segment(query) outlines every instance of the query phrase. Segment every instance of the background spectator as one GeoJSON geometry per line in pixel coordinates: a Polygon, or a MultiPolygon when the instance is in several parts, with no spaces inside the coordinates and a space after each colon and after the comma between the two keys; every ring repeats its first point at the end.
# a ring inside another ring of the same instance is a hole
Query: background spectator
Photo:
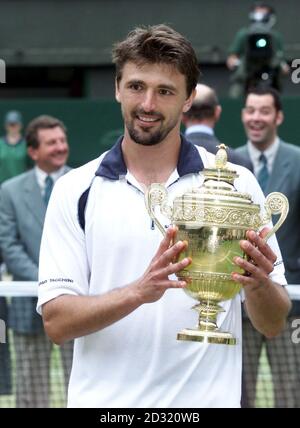
{"type": "MultiPolygon", "coordinates": [[[[278,135],[277,131],[284,119],[280,97],[274,88],[258,89],[249,90],[242,113],[242,120],[248,140],[247,144],[237,150],[241,155],[246,156],[253,163],[254,171],[265,195],[275,191],[284,193],[289,200],[290,208],[287,218],[282,226],[276,233],[286,270],[285,274],[289,284],[300,284],[300,226],[299,222],[300,206],[300,148],[284,142],[278,135]]],[[[286,329],[281,335],[271,340],[266,338],[253,328],[248,318],[244,317],[243,322],[243,367],[245,396],[243,398],[243,405],[247,407],[254,407],[258,366],[263,344],[265,344],[272,375],[276,407],[299,407],[300,399],[300,376],[299,372],[300,356],[300,347],[291,340],[293,330],[292,325],[293,320],[300,317],[300,301],[293,301],[293,306],[288,318],[286,329]]]]}
{"type": "MultiPolygon", "coordinates": [[[[38,281],[38,264],[40,244],[46,208],[52,188],[57,179],[66,173],[70,168],[66,166],[69,150],[64,123],[50,116],[41,116],[31,121],[26,130],[26,137],[29,155],[35,164],[34,168],[3,183],[0,192],[0,244],[4,260],[9,270],[13,275],[14,280],[29,281],[38,281]]],[[[45,334],[41,319],[36,312],[37,299],[29,297],[14,297],[9,308],[9,326],[13,329],[16,358],[16,401],[17,407],[48,407],[49,387],[49,371],[51,348],[51,343],[45,334]]],[[[71,365],[72,353],[72,343],[68,343],[62,347],[62,354],[65,372],[65,383],[67,384],[71,365]]]]}

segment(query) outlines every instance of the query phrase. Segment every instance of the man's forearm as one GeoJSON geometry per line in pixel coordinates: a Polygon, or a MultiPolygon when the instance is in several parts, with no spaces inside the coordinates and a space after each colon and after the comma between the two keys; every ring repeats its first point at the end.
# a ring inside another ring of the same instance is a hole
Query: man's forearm
{"type": "Polygon", "coordinates": [[[287,292],[284,287],[275,283],[270,280],[267,285],[252,287],[244,287],[246,299],[245,302],[247,312],[251,321],[255,328],[267,337],[271,338],[279,334],[284,329],[286,318],[291,307],[291,304],[287,292]]]}
{"type": "Polygon", "coordinates": [[[168,230],[157,251],[143,275],[138,279],[130,284],[99,296],[77,296],[63,295],[55,299],[51,300],[43,305],[43,317],[45,328],[47,333],[54,342],[60,344],[65,341],[93,333],[106,327],[118,321],[129,314],[143,304],[155,302],[161,298],[167,289],[174,288],[182,288],[186,286],[185,281],[168,279],[171,275],[175,274],[188,266],[191,262],[191,258],[185,258],[179,261],[174,262],[182,251],[187,247],[185,242],[179,241],[175,244],[171,245],[176,232],[175,228],[171,227],[168,230]]]}
{"type": "Polygon", "coordinates": [[[46,303],[43,307],[43,318],[45,329],[50,338],[57,344],[61,344],[69,340],[91,334],[104,328],[118,321],[136,309],[140,304],[137,297],[132,291],[130,285],[122,288],[116,289],[106,294],[99,296],[82,296],[62,295],[46,303]]]}

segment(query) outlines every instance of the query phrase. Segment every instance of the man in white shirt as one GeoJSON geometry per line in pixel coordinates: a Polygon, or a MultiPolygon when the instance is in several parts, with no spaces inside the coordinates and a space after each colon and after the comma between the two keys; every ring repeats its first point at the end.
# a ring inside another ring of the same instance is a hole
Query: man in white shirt
{"type": "MultiPolygon", "coordinates": [[[[176,262],[176,258],[185,247],[184,241],[171,245],[176,230],[170,226],[164,240],[148,216],[144,202],[144,191],[153,182],[164,183],[170,192],[171,198],[203,182],[202,169],[214,160],[214,156],[203,148],[195,146],[180,135],[181,115],[191,107],[199,72],[196,55],[191,45],[184,37],[168,26],[158,25],[151,27],[134,29],[125,40],[115,46],[113,56],[116,67],[116,100],[120,102],[124,121],[124,136],[120,137],[114,147],[97,159],[61,178],[54,190],[46,217],[41,249],[40,262],[38,311],[42,313],[46,330],[54,342],[59,343],[75,338],[74,357],[69,389],[68,406],[76,407],[238,407],[240,403],[241,367],[241,295],[225,303],[226,312],[220,316],[219,325],[233,332],[238,339],[238,346],[213,345],[176,341],[176,334],[182,326],[192,324],[193,312],[186,309],[193,302],[182,291],[186,284],[172,275],[192,263],[188,257],[176,262]]],[[[281,285],[285,283],[282,263],[275,268],[273,264],[280,253],[274,237],[270,243],[275,252],[252,231],[241,245],[256,266],[242,258],[235,258],[234,263],[250,272],[249,276],[234,274],[233,279],[243,285],[252,321],[259,330],[269,336],[276,335],[283,327],[289,304],[287,293],[281,285]]],[[[236,184],[239,190],[253,192],[255,201],[262,204],[263,196],[253,175],[243,167],[237,166],[240,176],[236,184]]],[[[161,217],[162,224],[169,225],[168,218],[161,217]]]]}
{"type": "MultiPolygon", "coordinates": [[[[35,165],[33,169],[6,181],[2,184],[0,194],[0,244],[4,260],[14,279],[22,281],[38,281],[38,259],[44,219],[48,202],[52,188],[57,179],[66,173],[70,168],[66,166],[69,150],[66,134],[66,129],[63,123],[57,119],[49,116],[39,116],[30,122],[26,131],[27,150],[35,165]]],[[[35,313],[36,298],[13,298],[9,310],[9,325],[14,333],[14,341],[16,357],[16,407],[47,407],[49,395],[49,369],[51,344],[44,331],[40,317],[35,313]]],[[[71,365],[72,345],[67,343],[62,352],[67,380],[71,365]]]]}
{"type": "MultiPolygon", "coordinates": [[[[285,142],[278,137],[278,128],[284,120],[281,100],[278,93],[274,88],[263,88],[251,89],[246,96],[245,105],[242,112],[242,120],[248,140],[247,144],[236,150],[251,161],[257,178],[265,195],[275,191],[283,192],[287,197],[290,205],[289,214],[283,225],[277,233],[277,237],[284,261],[286,278],[289,284],[300,284],[300,227],[299,222],[300,200],[300,148],[296,146],[285,142]]],[[[244,405],[252,408],[255,404],[257,372],[262,347],[265,343],[273,380],[275,403],[275,407],[299,407],[300,399],[300,374],[299,370],[300,354],[300,346],[292,342],[293,324],[294,319],[300,317],[300,301],[293,301],[292,309],[289,315],[285,331],[275,339],[269,340],[252,328],[251,321],[244,316],[243,323],[243,331],[245,395],[244,405]]]]}

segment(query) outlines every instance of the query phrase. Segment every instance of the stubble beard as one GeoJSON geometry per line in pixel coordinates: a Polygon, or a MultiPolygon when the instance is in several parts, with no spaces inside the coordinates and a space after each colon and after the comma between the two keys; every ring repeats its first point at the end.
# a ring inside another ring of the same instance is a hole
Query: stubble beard
{"type": "Polygon", "coordinates": [[[133,127],[134,126],[129,125],[127,128],[129,134],[131,139],[137,144],[145,146],[153,146],[158,144],[162,141],[163,141],[170,131],[169,129],[165,130],[159,130],[152,132],[148,129],[138,130],[133,127]]]}
{"type": "Polygon", "coordinates": [[[248,136],[248,138],[258,149],[263,148],[269,145],[269,141],[273,139],[272,138],[268,133],[265,133],[258,138],[252,137],[251,139],[251,132],[248,136]]]}
{"type": "MultiPolygon", "coordinates": [[[[125,121],[125,125],[129,134],[130,138],[137,144],[145,146],[153,146],[158,144],[162,142],[174,128],[178,121],[173,121],[168,125],[163,126],[164,117],[161,115],[160,119],[161,123],[160,127],[156,130],[147,127],[143,128],[144,127],[138,127],[140,128],[134,126],[134,121],[137,117],[137,112],[133,112],[131,116],[130,120],[125,121]]],[[[138,113],[146,115],[151,116],[151,112],[147,114],[138,110],[138,113]]],[[[159,115],[156,112],[152,114],[159,115]]]]}

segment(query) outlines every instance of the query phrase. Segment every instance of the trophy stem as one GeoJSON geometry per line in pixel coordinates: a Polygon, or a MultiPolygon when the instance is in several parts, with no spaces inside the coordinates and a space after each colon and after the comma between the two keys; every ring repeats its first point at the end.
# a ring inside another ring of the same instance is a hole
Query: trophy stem
{"type": "Polygon", "coordinates": [[[220,305],[215,302],[209,301],[205,303],[199,303],[192,308],[199,312],[199,317],[198,328],[194,329],[185,329],[176,335],[178,340],[193,341],[216,344],[225,344],[232,345],[236,344],[236,340],[231,333],[222,331],[218,329],[217,322],[217,316],[219,312],[224,312],[224,310],[220,305]]]}
{"type": "Polygon", "coordinates": [[[216,303],[214,302],[207,302],[206,304],[202,303],[199,304],[194,306],[193,309],[197,310],[199,313],[199,319],[198,328],[202,331],[216,331],[218,327],[217,326],[217,314],[224,311],[222,307],[216,303]]]}

